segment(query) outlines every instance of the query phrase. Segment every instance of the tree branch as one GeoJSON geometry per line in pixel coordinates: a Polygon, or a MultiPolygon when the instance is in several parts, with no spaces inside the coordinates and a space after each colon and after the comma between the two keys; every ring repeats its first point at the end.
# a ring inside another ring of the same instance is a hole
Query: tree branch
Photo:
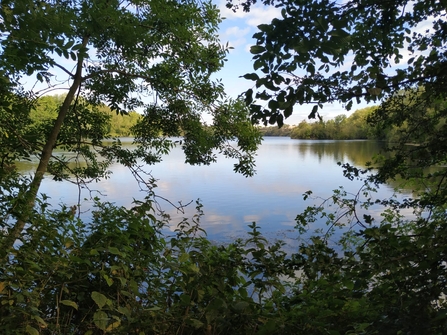
{"type": "Polygon", "coordinates": [[[55,62],[54,65],[57,67],[61,69],[67,74],[71,77],[73,77],[76,75],[72,73],[66,69],[66,68],[59,64],[55,62]]]}

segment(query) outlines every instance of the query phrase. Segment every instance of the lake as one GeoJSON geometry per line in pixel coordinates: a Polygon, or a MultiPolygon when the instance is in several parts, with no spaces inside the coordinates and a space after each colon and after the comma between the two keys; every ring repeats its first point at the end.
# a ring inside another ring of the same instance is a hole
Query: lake
{"type": "MultiPolygon", "coordinates": [[[[157,165],[147,167],[154,177],[158,179],[156,193],[174,203],[180,202],[184,204],[193,201],[188,207],[185,214],[178,213],[175,208],[160,200],[163,209],[173,217],[173,222],[178,222],[183,217],[191,217],[195,212],[195,200],[200,199],[205,214],[201,220],[201,225],[206,231],[211,240],[226,241],[246,236],[248,224],[256,221],[268,238],[292,239],[291,229],[295,226],[296,215],[313,203],[320,203],[321,199],[303,201],[303,193],[311,189],[314,195],[323,198],[331,196],[334,189],[343,186],[347,192],[357,193],[362,184],[359,180],[350,181],[343,176],[342,168],[336,162],[347,162],[359,167],[364,167],[374,154],[380,152],[380,143],[371,141],[295,140],[283,137],[266,137],[257,153],[256,164],[257,174],[249,179],[233,172],[234,161],[222,158],[216,163],[209,166],[191,166],[184,163],[184,154],[178,146],[157,165]]],[[[102,198],[118,205],[131,206],[133,199],[143,199],[145,194],[140,191],[137,183],[128,169],[116,163],[111,168],[111,178],[90,185],[91,189],[98,191],[91,194],[84,190],[81,196],[81,208],[87,218],[91,204],[90,197],[102,194],[102,198]]],[[[50,196],[53,205],[63,202],[70,206],[78,202],[78,188],[73,184],[56,182],[46,177],[40,191],[50,196]]],[[[390,197],[394,192],[391,186],[383,185],[377,194],[379,198],[390,197]]],[[[32,162],[20,165],[22,171],[30,171],[34,168],[32,162]]],[[[380,216],[380,208],[372,208],[376,216],[380,216]]],[[[317,222],[315,228],[322,224],[317,222]]]]}

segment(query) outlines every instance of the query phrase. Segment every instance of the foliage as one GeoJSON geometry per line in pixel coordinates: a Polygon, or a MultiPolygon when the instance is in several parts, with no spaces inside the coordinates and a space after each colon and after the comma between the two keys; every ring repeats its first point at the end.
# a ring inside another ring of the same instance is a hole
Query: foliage
{"type": "MultiPolygon", "coordinates": [[[[442,95],[445,78],[444,67],[445,59],[444,46],[447,38],[444,22],[445,16],[444,7],[440,2],[422,1],[415,3],[408,1],[379,2],[366,0],[342,2],[326,1],[295,1],[283,0],[275,1],[265,0],[265,4],[274,4],[281,9],[281,17],[273,19],[271,23],[258,26],[259,31],[254,36],[257,44],[251,48],[254,70],[260,72],[245,74],[244,78],[255,81],[257,92],[250,88],[245,94],[247,103],[251,105],[252,118],[266,123],[282,125],[284,119],[291,115],[295,104],[314,104],[309,116],[315,118],[325,102],[342,102],[349,111],[355,101],[375,102],[394,95],[397,91],[423,86],[428,90],[442,95]],[[399,66],[407,53],[409,58],[405,66],[399,66]],[[420,30],[426,22],[428,29],[420,30]]],[[[244,3],[246,9],[254,2],[249,0],[244,3]]]]}
{"type": "Polygon", "coordinates": [[[106,112],[111,116],[109,132],[112,137],[129,137],[133,136],[132,129],[141,119],[141,114],[134,112],[130,112],[126,115],[117,114],[107,110],[106,112]]]}
{"type": "Polygon", "coordinates": [[[267,127],[260,127],[259,129],[262,135],[265,136],[290,136],[293,126],[285,125],[281,128],[273,126],[267,127]]]}
{"type": "Polygon", "coordinates": [[[428,91],[424,89],[419,89],[402,92],[388,100],[370,117],[371,122],[374,122],[386,132],[391,128],[390,134],[394,145],[390,148],[395,154],[383,162],[384,166],[377,178],[379,181],[399,175],[410,181],[416,179],[425,185],[426,190],[438,194],[431,199],[437,205],[444,205],[446,202],[444,182],[445,171],[441,167],[445,166],[447,149],[445,145],[447,108],[444,96],[435,91],[428,91]]]}
{"type": "MultiPolygon", "coordinates": [[[[282,10],[282,18],[260,26],[256,44],[251,50],[255,57],[254,67],[264,72],[262,79],[257,73],[245,75],[265,91],[245,93],[254,120],[282,124],[296,103],[317,103],[310,116],[318,116],[319,103],[342,101],[349,109],[353,100],[384,101],[369,119],[383,129],[393,127],[397,141],[392,155],[377,162],[377,170],[343,164],[345,177],[364,180],[364,186],[355,195],[338,188],[331,197],[309,207],[296,218],[298,232],[303,240],[297,251],[286,255],[281,242],[269,243],[253,223],[249,238],[224,245],[212,245],[200,230],[201,205],[197,205],[197,215],[175,225],[158,212],[150,180],[148,198],[129,209],[98,201],[90,219],[85,221],[76,216],[76,208],[50,209],[45,197],[36,198],[43,173],[50,169],[58,179],[68,177],[66,161],[49,163],[54,145],[61,143],[90,160],[88,166],[73,172],[91,179],[106,174],[106,167],[90,150],[97,150],[107,162],[116,159],[138,175],[137,158],[152,165],[175,144],[163,136],[184,135],[183,145],[188,163],[208,164],[215,160],[214,148],[238,160],[235,169],[249,176],[254,167],[252,156],[259,142],[258,132],[248,121],[248,110],[238,101],[214,105],[222,90],[209,80],[211,73],[220,67],[224,54],[213,35],[218,18],[214,7],[208,3],[155,1],[130,3],[132,8],[112,2],[3,2],[1,8],[2,45],[0,99],[2,154],[1,184],[2,238],[0,277],[0,331],[7,334],[383,334],[447,334],[446,275],[446,236],[445,133],[445,27],[442,3],[421,1],[406,9],[407,2],[275,1],[282,10]],[[20,76],[35,74],[40,81],[50,81],[53,68],[60,68],[72,81],[68,95],[56,108],[54,124],[31,112],[36,101],[20,87],[20,76]],[[145,113],[133,129],[139,149],[131,152],[120,146],[119,141],[106,148],[100,141],[109,134],[101,102],[122,114],[140,106],[145,113]],[[374,191],[382,183],[399,175],[418,189],[413,198],[378,199],[374,191]],[[31,183],[12,168],[13,161],[37,153],[41,148],[41,165],[31,183]],[[400,61],[404,40],[416,57],[393,73],[385,71],[392,61],[400,61]],[[410,30],[429,17],[434,28],[425,35],[410,30]],[[135,97],[150,87],[159,100],[148,103],[135,97]],[[199,113],[208,110],[215,122],[214,126],[203,127],[199,113]],[[75,74],[67,70],[53,54],[75,62],[75,74]],[[327,230],[312,231],[313,222],[327,222],[327,230]],[[346,70],[340,66],[352,56],[353,64],[346,70]],[[265,110],[252,99],[269,101],[265,110]],[[293,73],[299,66],[306,72],[301,76],[293,73]],[[227,143],[235,138],[240,151],[227,143]]],[[[362,123],[365,116],[359,113],[352,120],[362,123]]],[[[314,198],[311,191],[304,193],[304,200],[314,198]]]]}
{"type": "Polygon", "coordinates": [[[274,269],[285,261],[285,253],[280,251],[280,244],[268,245],[253,223],[251,237],[246,241],[236,241],[227,246],[215,246],[202,236],[199,221],[202,214],[200,204],[192,221],[182,220],[171,237],[160,232],[169,226],[166,220],[157,219],[151,201],[138,202],[131,210],[97,201],[91,223],[87,224],[74,216],[72,209],[63,207],[59,210],[50,210],[43,198],[32,218],[33,225],[27,228],[13,257],[2,257],[0,289],[1,302],[0,315],[2,320],[0,330],[9,334],[134,334],[216,334],[220,333],[253,334],[269,320],[269,314],[275,310],[269,297],[279,299],[280,295],[274,295],[275,291],[285,289],[279,275],[290,272],[285,268],[274,269]]]}
{"type": "MultiPolygon", "coordinates": [[[[313,129],[317,138],[325,131],[320,108],[326,103],[339,102],[349,111],[355,102],[380,102],[380,106],[366,118],[376,134],[392,143],[389,155],[377,158],[366,170],[347,164],[342,165],[348,179],[365,178],[365,188],[355,196],[338,189],[319,206],[311,206],[297,217],[299,225],[308,225],[317,220],[327,220],[328,231],[313,237],[300,251],[305,279],[295,289],[296,294],[287,306],[293,311],[289,314],[301,332],[321,334],[446,334],[445,275],[445,231],[447,195],[445,162],[447,156],[445,118],[447,96],[445,86],[446,40],[445,7],[441,2],[423,1],[312,1],[266,0],[262,3],[280,8],[282,16],[259,26],[255,35],[256,45],[252,46],[254,72],[244,75],[246,79],[254,81],[255,87],[245,92],[245,101],[250,107],[253,121],[282,126],[284,119],[291,115],[295,104],[313,104],[308,118],[319,118],[313,129]],[[376,199],[370,195],[373,188],[396,178],[414,190],[412,198],[376,199]],[[346,230],[336,234],[336,227],[346,230]]],[[[238,4],[229,1],[227,6],[235,8],[241,4],[246,12],[257,0],[249,0],[238,4]]],[[[309,124],[302,122],[300,132],[311,135],[309,124]]]]}
{"type": "Polygon", "coordinates": [[[191,1],[183,2],[159,0],[143,1],[105,1],[93,2],[84,0],[40,1],[2,1],[0,9],[0,78],[4,85],[0,91],[1,141],[1,155],[10,167],[15,159],[24,159],[34,154],[39,158],[39,163],[30,185],[18,195],[18,206],[14,212],[17,222],[9,228],[9,238],[3,244],[10,248],[27,223],[45,173],[50,172],[57,181],[73,176],[79,184],[109,176],[107,166],[116,160],[130,167],[139,158],[150,164],[159,162],[161,153],[166,153],[173,144],[166,136],[185,132],[183,147],[188,161],[192,164],[208,164],[213,161],[213,149],[237,160],[235,170],[247,176],[254,173],[254,152],[261,139],[249,122],[246,109],[238,107],[229,113],[239,116],[221,122],[221,114],[237,105],[225,100],[223,85],[211,79],[212,74],[222,68],[228,48],[219,44],[217,26],[221,20],[216,6],[208,1],[191,1]],[[135,128],[138,148],[132,153],[122,147],[118,140],[109,148],[103,148],[102,140],[111,136],[112,128],[108,127],[110,115],[103,112],[104,106],[121,115],[129,114],[127,120],[136,119],[130,112],[138,110],[146,115],[135,128]],[[225,134],[209,141],[209,135],[202,125],[201,116],[208,113],[214,122],[213,133],[225,134]],[[36,101],[36,97],[57,89],[66,89],[67,93],[54,101],[44,96],[36,101]],[[52,153],[56,147],[72,153],[74,157],[58,157],[52,153]],[[158,115],[148,130],[140,131],[147,124],[148,115],[158,115]],[[37,83],[31,87],[26,83],[35,79],[37,83]],[[230,142],[236,139],[239,146],[231,146],[230,142]]]}
{"type": "MultiPolygon", "coordinates": [[[[37,99],[35,103],[35,107],[31,109],[30,116],[33,127],[36,134],[48,134],[50,131],[53,123],[57,117],[57,110],[62,103],[66,95],[57,95],[51,96],[47,95],[37,99]]],[[[118,137],[127,137],[132,135],[131,128],[137,124],[141,117],[141,115],[132,111],[126,114],[118,114],[114,112],[106,105],[98,105],[98,111],[108,116],[102,116],[102,121],[98,115],[98,120],[91,120],[95,123],[101,121],[107,129],[107,136],[118,137]]]]}
{"type": "Polygon", "coordinates": [[[361,139],[384,139],[386,132],[368,123],[368,116],[372,114],[378,107],[368,107],[356,111],[348,117],[344,114],[336,116],[335,118],[327,121],[322,120],[318,122],[310,123],[304,120],[297,126],[292,129],[290,137],[298,139],[334,139],[338,140],[361,139]]]}
{"type": "MultiPolygon", "coordinates": [[[[254,222],[248,237],[223,245],[211,244],[200,227],[201,205],[197,205],[197,214],[174,225],[166,218],[159,218],[153,202],[147,199],[129,209],[98,201],[88,223],[76,217],[72,208],[50,209],[44,197],[30,220],[34,223],[25,230],[13,254],[1,258],[0,283],[0,331],[9,334],[292,334],[304,332],[311,334],[394,334],[398,333],[441,334],[446,331],[445,270],[445,210],[427,208],[421,202],[401,204],[394,199],[377,203],[374,199],[375,189],[366,183],[360,192],[350,195],[342,189],[334,190],[334,195],[297,216],[297,231],[302,237],[309,236],[294,253],[285,254],[282,242],[268,242],[254,222]],[[325,231],[312,232],[312,222],[326,220],[329,228],[325,231]],[[363,213],[379,205],[385,208],[380,219],[363,213]],[[404,220],[402,211],[408,208],[414,211],[412,220],[404,220]],[[352,227],[345,233],[345,225],[352,227]]],[[[306,192],[305,199],[313,198],[311,192],[306,192]]]]}

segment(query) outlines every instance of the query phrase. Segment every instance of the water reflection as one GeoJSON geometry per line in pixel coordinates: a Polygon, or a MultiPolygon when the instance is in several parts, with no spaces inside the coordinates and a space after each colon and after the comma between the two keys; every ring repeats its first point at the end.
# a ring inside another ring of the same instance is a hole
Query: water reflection
{"type": "MultiPolygon", "coordinates": [[[[184,164],[184,155],[180,148],[176,148],[158,165],[147,167],[154,177],[158,179],[156,193],[176,204],[179,200],[183,203],[200,199],[204,206],[205,215],[201,220],[201,224],[211,239],[219,240],[243,236],[247,229],[247,225],[254,221],[262,227],[262,231],[273,236],[283,236],[286,231],[295,226],[295,216],[312,203],[302,201],[302,194],[309,189],[322,198],[329,197],[334,189],[342,186],[349,192],[356,193],[363,183],[358,180],[350,181],[343,177],[342,168],[337,165],[337,161],[346,162],[361,167],[380,151],[380,144],[372,141],[318,141],[294,140],[287,138],[266,138],[258,152],[256,163],[258,172],[253,178],[246,178],[232,171],[235,161],[219,158],[218,163],[208,166],[192,166],[184,164]]],[[[124,206],[131,206],[133,199],[143,199],[145,194],[140,192],[138,185],[128,170],[121,165],[115,164],[111,166],[112,178],[91,185],[92,192],[81,190],[81,209],[88,218],[91,202],[91,196],[104,195],[103,199],[124,206]]],[[[78,203],[79,189],[74,185],[52,181],[49,177],[44,180],[41,191],[51,197],[54,204],[62,202],[72,205],[78,203]]],[[[184,216],[189,217],[195,213],[194,205],[190,205],[184,215],[168,204],[162,202],[163,209],[171,215],[174,221],[179,222],[184,216]]],[[[389,197],[393,192],[391,187],[385,187],[379,191],[378,197],[389,197]]],[[[23,172],[33,171],[33,163],[24,162],[19,165],[23,172]]]]}

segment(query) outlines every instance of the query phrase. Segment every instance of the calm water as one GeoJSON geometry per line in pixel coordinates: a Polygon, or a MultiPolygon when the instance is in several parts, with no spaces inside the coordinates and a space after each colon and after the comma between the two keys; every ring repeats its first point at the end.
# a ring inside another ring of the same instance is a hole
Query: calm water
{"type": "MultiPolygon", "coordinates": [[[[271,238],[286,238],[295,224],[295,216],[313,201],[303,201],[303,193],[311,189],[315,195],[322,198],[329,197],[333,190],[343,185],[348,192],[356,193],[363,184],[359,181],[351,181],[343,177],[342,169],[336,162],[348,162],[361,168],[375,154],[379,152],[379,144],[371,141],[333,141],[295,140],[279,137],[267,137],[260,148],[256,159],[257,173],[253,178],[246,178],[233,172],[233,161],[222,159],[210,166],[192,166],[184,164],[184,157],[180,148],[175,148],[160,164],[147,167],[154,177],[158,179],[156,193],[176,203],[187,203],[200,198],[205,215],[200,222],[210,238],[221,241],[245,236],[247,225],[255,221],[262,227],[262,231],[271,238]]],[[[99,191],[104,195],[103,199],[120,205],[131,206],[133,199],[140,199],[144,198],[130,172],[123,166],[116,164],[111,167],[112,175],[110,179],[91,185],[91,189],[99,191]]],[[[44,180],[41,191],[50,196],[54,204],[62,202],[72,206],[78,202],[78,187],[65,183],[54,182],[49,177],[44,180]]],[[[189,206],[186,214],[177,213],[175,209],[167,203],[161,201],[164,210],[172,215],[174,221],[195,214],[194,203],[189,206]]],[[[84,191],[81,196],[82,202],[82,210],[88,215],[90,193],[84,191]]],[[[392,187],[384,185],[377,196],[388,197],[393,193],[392,187]]],[[[33,165],[22,165],[23,170],[32,170],[33,165]]],[[[381,209],[376,209],[378,216],[381,209]]],[[[315,203],[322,202],[317,199],[315,203]]]]}

